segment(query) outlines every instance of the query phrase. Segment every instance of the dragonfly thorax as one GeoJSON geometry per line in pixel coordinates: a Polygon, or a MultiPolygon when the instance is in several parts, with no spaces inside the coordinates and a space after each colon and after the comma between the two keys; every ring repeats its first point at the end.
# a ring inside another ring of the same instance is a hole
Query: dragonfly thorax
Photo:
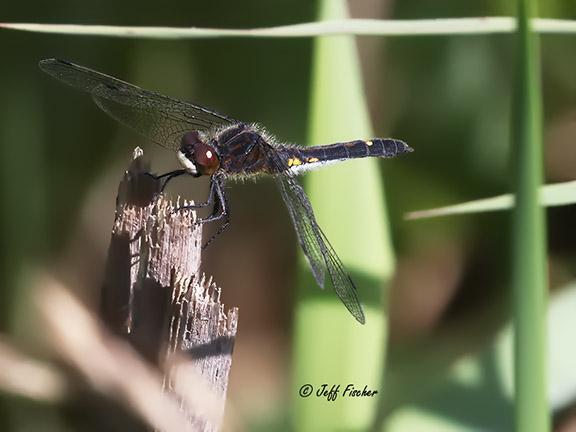
{"type": "Polygon", "coordinates": [[[190,131],[182,136],[180,148],[177,154],[178,159],[183,166],[188,171],[194,176],[198,177],[202,175],[212,175],[220,168],[220,161],[217,153],[214,147],[208,143],[198,131],[190,131]]]}

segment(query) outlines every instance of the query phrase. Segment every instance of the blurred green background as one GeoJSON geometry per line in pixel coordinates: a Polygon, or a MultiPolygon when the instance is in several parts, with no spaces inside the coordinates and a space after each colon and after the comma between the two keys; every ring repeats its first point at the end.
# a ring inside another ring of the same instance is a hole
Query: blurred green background
{"type": "MultiPolygon", "coordinates": [[[[389,359],[382,411],[391,430],[456,430],[510,430],[512,419],[509,361],[509,213],[499,213],[408,222],[401,219],[405,211],[440,206],[509,192],[510,182],[509,157],[513,50],[511,35],[473,36],[357,37],[374,134],[405,139],[416,151],[408,157],[382,162],[397,265],[391,289],[389,359]]],[[[136,145],[142,145],[155,170],[162,173],[177,166],[175,156],[142,140],[101,113],[88,97],[65,88],[38,71],[37,61],[50,57],[65,58],[158,92],[211,107],[240,120],[259,122],[283,142],[307,143],[312,39],[236,39],[176,41],[151,41],[35,34],[3,30],[0,35],[3,52],[0,70],[0,326],[25,346],[33,346],[38,331],[30,325],[25,282],[29,269],[39,265],[57,274],[88,303],[96,306],[113,216],[116,187],[136,145]]],[[[242,423],[238,430],[278,430],[289,427],[291,324],[296,276],[296,240],[275,185],[267,180],[230,185],[232,226],[204,255],[204,269],[223,289],[224,303],[240,307],[240,326],[228,397],[242,423]]],[[[13,2],[3,5],[2,22],[20,22],[244,28],[272,26],[314,21],[317,16],[317,2],[299,1],[188,2],[104,1],[81,3],[56,1],[31,4],[13,2]]],[[[576,86],[574,36],[548,35],[542,37],[542,69],[545,115],[545,182],[573,181],[576,164],[573,136],[576,132],[576,86]]],[[[514,15],[513,5],[506,1],[351,1],[353,18],[421,18],[514,15]]],[[[576,397],[576,368],[557,366],[576,363],[575,343],[567,330],[576,328],[574,309],[558,306],[550,320],[560,336],[551,340],[551,392],[557,430],[576,426],[570,413],[576,397]]],[[[575,209],[571,206],[548,210],[550,286],[555,293],[553,304],[573,304],[576,250],[575,209]]],[[[51,408],[10,401],[0,409],[0,430],[35,430],[33,424],[43,424],[43,430],[58,430],[59,418],[51,408]]],[[[570,0],[540,2],[542,17],[576,19],[576,6],[570,0]]],[[[178,179],[171,186],[169,192],[199,199],[205,195],[206,183],[178,179]]]]}

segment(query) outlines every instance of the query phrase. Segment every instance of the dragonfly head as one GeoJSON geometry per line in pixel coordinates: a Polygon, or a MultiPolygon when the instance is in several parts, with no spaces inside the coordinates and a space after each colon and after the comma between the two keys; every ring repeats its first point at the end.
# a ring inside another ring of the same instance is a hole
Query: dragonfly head
{"type": "Polygon", "coordinates": [[[203,138],[198,131],[190,131],[182,136],[180,148],[177,154],[178,159],[187,171],[194,176],[197,177],[204,175],[211,175],[215,173],[220,166],[220,161],[217,153],[214,147],[207,142],[203,138]]]}

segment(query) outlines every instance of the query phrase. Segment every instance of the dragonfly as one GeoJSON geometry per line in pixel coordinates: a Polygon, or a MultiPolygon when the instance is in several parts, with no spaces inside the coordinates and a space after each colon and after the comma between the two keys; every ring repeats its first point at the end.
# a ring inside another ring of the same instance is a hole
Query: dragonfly
{"type": "Polygon", "coordinates": [[[390,158],[414,150],[404,142],[393,138],[348,141],[329,145],[305,146],[281,144],[260,125],[238,121],[202,106],[168,97],[74,63],[58,59],[46,59],[39,62],[40,69],[63,83],[89,94],[100,109],[119,122],[131,128],[149,140],[165,148],[175,151],[182,168],[154,177],[163,181],[162,190],[171,179],[184,175],[195,177],[207,176],[211,179],[207,200],[187,207],[212,209],[207,216],[196,219],[200,224],[219,221],[220,227],[204,245],[205,247],[228,226],[230,219],[229,205],[223,186],[227,181],[267,175],[273,177],[277,184],[296,232],[297,238],[317,284],[323,289],[327,279],[347,309],[358,322],[365,324],[365,316],[355,285],[335,251],[317,222],[310,201],[296,177],[301,173],[336,162],[368,157],[390,158]]]}

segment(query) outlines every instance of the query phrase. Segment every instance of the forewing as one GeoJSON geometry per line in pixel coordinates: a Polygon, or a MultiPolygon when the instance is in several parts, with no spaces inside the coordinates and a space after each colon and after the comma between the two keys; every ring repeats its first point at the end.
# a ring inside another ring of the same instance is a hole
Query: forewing
{"type": "Polygon", "coordinates": [[[98,106],[110,116],[160,145],[169,148],[175,149],[179,147],[181,136],[186,132],[192,130],[207,130],[238,122],[230,118],[197,105],[177,100],[149,91],[115,78],[76,64],[56,59],[47,59],[40,62],[40,68],[53,77],[77,89],[90,93],[98,106]]]}
{"type": "Polygon", "coordinates": [[[346,271],[341,261],[316,221],[312,207],[303,189],[275,151],[273,147],[268,147],[267,152],[269,159],[275,166],[279,173],[275,177],[280,189],[282,197],[286,205],[296,231],[299,242],[309,263],[316,281],[323,289],[326,273],[328,275],[336,293],[353,316],[361,323],[365,324],[365,316],[357,294],[357,290],[351,278],[346,271]]]}

